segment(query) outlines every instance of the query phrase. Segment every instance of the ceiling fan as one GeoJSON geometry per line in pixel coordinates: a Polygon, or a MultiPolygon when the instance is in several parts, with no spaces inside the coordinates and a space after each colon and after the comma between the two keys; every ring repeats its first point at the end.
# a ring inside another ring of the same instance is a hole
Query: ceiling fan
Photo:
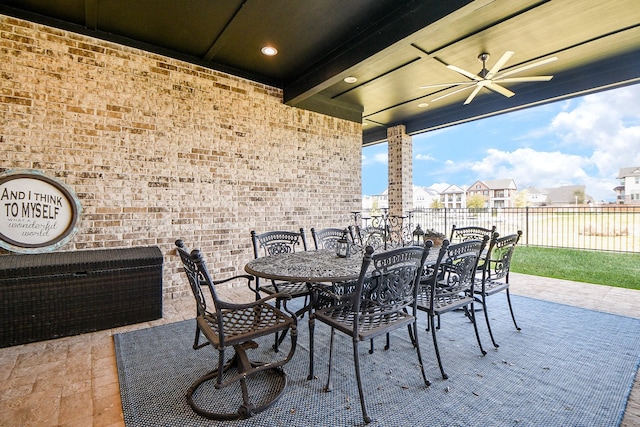
{"type": "Polygon", "coordinates": [[[515,95],[515,93],[502,86],[501,83],[526,82],[547,81],[551,80],[553,76],[548,75],[525,77],[508,77],[514,74],[539,66],[552,62],[558,59],[557,57],[552,57],[520,67],[510,71],[499,73],[500,70],[513,55],[514,51],[506,51],[498,61],[493,65],[491,69],[486,69],[486,62],[490,56],[489,53],[482,53],[478,56],[478,60],[482,62],[483,68],[477,75],[460,68],[453,65],[447,65],[447,68],[457,72],[472,80],[469,81],[448,83],[422,86],[421,89],[436,87],[451,86],[463,86],[458,89],[435,98],[430,101],[433,102],[464,91],[473,88],[473,90],[464,102],[464,106],[470,103],[480,91],[481,89],[485,88],[508,97],[515,95]]]}

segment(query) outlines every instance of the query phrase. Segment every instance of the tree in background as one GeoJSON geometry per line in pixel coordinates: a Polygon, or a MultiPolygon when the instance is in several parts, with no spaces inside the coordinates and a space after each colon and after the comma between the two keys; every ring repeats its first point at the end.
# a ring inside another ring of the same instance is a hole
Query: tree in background
{"type": "Polygon", "coordinates": [[[468,197],[466,203],[467,201],[467,208],[472,209],[478,209],[487,207],[486,203],[486,199],[482,196],[478,194],[475,194],[468,197]]]}
{"type": "Polygon", "coordinates": [[[525,190],[520,191],[516,194],[515,203],[515,207],[526,207],[527,205],[528,192],[525,188],[525,190]]]}

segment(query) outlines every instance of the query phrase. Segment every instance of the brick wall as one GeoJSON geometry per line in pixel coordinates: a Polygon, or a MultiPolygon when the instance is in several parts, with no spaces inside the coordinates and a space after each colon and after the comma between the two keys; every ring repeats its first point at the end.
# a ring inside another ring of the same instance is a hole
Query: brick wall
{"type": "Polygon", "coordinates": [[[17,168],[37,169],[66,183],[78,194],[83,208],[78,232],[62,251],[158,244],[165,256],[164,285],[167,297],[188,291],[172,243],[182,237],[190,247],[199,247],[206,253],[211,273],[224,276],[242,271],[245,262],[252,258],[249,230],[288,229],[346,225],[350,212],[361,209],[361,125],[283,105],[281,90],[159,55],[0,15],[0,171],[17,168]]]}

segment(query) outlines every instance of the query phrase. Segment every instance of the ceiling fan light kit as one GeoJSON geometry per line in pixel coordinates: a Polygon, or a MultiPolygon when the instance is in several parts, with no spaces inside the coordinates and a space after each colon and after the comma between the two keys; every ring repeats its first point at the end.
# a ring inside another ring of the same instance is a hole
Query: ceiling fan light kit
{"type": "Polygon", "coordinates": [[[482,64],[482,69],[478,74],[474,74],[454,65],[445,65],[450,69],[468,78],[469,81],[429,85],[420,87],[424,89],[438,87],[446,87],[463,86],[453,91],[432,99],[431,102],[435,102],[442,99],[464,91],[469,89],[473,89],[472,93],[465,99],[464,105],[469,104],[483,88],[487,89],[500,94],[506,97],[511,97],[516,94],[503,86],[502,83],[550,81],[553,76],[549,75],[522,77],[507,77],[515,74],[542,65],[555,61],[558,57],[552,57],[523,66],[507,72],[499,73],[502,68],[515,53],[512,51],[506,51],[494,65],[488,70],[486,64],[491,54],[484,52],[478,55],[478,59],[482,64]]]}

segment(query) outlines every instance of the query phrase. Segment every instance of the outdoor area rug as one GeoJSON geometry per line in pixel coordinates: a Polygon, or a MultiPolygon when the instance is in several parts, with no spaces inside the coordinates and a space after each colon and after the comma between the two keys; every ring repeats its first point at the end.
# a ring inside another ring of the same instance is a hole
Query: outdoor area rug
{"type": "MultiPolygon", "coordinates": [[[[493,349],[482,312],[478,312],[478,323],[487,355],[482,356],[477,346],[472,324],[460,312],[442,315],[442,326],[438,333],[438,341],[448,380],[443,380],[438,369],[430,334],[425,331],[426,315],[419,312],[420,342],[427,375],[433,385],[425,387],[417,366],[417,356],[404,329],[391,336],[391,349],[384,351],[384,339],[377,339],[374,354],[368,354],[368,343],[361,343],[360,359],[368,411],[375,426],[616,426],[620,424],[640,361],[640,320],[523,297],[512,296],[520,332],[513,327],[504,295],[498,294],[489,299],[493,330],[500,347],[493,349]]],[[[327,372],[329,329],[321,323],[316,326],[315,379],[308,381],[308,329],[306,316],[299,323],[299,340],[294,359],[284,367],[289,379],[282,398],[270,408],[247,420],[224,422],[211,421],[196,415],[187,403],[185,393],[194,380],[215,366],[218,354],[210,346],[197,350],[192,349],[196,321],[192,320],[114,335],[124,417],[127,426],[340,426],[363,425],[356,384],[351,341],[342,334],[336,333],[336,349],[332,393],[322,392],[327,372]]],[[[255,359],[273,355],[271,338],[254,351],[255,359]]],[[[216,406],[216,390],[207,395],[203,398],[216,406]]]]}

